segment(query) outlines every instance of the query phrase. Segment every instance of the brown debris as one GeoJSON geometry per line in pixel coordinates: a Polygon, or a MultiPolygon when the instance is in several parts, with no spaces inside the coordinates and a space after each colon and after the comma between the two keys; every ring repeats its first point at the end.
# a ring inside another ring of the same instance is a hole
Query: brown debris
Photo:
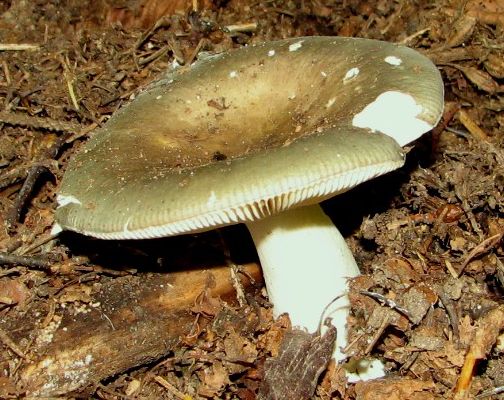
{"type": "MultiPolygon", "coordinates": [[[[188,282],[188,275],[181,272],[149,279],[129,277],[113,281],[101,287],[99,292],[90,295],[66,292],[61,297],[61,303],[74,303],[67,306],[59,306],[60,310],[45,327],[41,329],[29,354],[32,361],[21,368],[21,377],[24,389],[33,395],[44,396],[53,396],[95,383],[109,375],[112,370],[120,372],[147,359],[155,359],[165,353],[179,341],[179,337],[189,332],[194,317],[186,311],[198,294],[205,290],[210,273],[216,282],[211,291],[213,296],[232,297],[233,289],[228,280],[229,274],[228,268],[221,267],[191,275],[188,282]],[[124,343],[131,344],[125,347],[124,343]]],[[[259,279],[257,266],[250,265],[247,270],[255,279],[259,279]]],[[[15,325],[10,329],[19,330],[15,325]]]]}
{"type": "Polygon", "coordinates": [[[325,370],[330,360],[336,338],[336,330],[331,324],[324,334],[312,334],[296,329],[292,329],[285,333],[278,356],[267,360],[264,365],[263,379],[257,399],[266,400],[279,400],[283,399],[302,400],[310,399],[315,391],[320,374],[325,370]]]}
{"type": "MultiPolygon", "coordinates": [[[[226,262],[249,264],[256,260],[247,235],[238,228],[223,229],[233,237],[226,256],[210,234],[184,238],[185,251],[177,252],[180,241],[175,237],[143,244],[90,241],[72,234],[56,238],[50,233],[59,181],[67,162],[95,128],[173,64],[189,64],[207,52],[213,53],[266,40],[308,35],[347,35],[385,40],[414,47],[437,63],[445,81],[446,105],[443,121],[410,151],[406,168],[324,204],[346,233],[364,275],[353,280],[349,294],[351,303],[349,356],[379,358],[385,362],[389,376],[375,382],[348,384],[343,370],[332,362],[322,374],[311,399],[451,398],[458,381],[460,396],[494,395],[504,386],[502,354],[494,345],[504,287],[503,209],[504,199],[504,61],[502,42],[504,7],[502,0],[418,2],[375,0],[325,1],[173,0],[44,1],[44,6],[24,0],[0,1],[0,227],[0,398],[17,398],[27,395],[20,383],[34,391],[48,385],[63,396],[117,400],[129,397],[162,399],[233,398],[251,400],[257,398],[264,375],[266,358],[279,356],[290,323],[285,316],[274,322],[266,297],[238,270],[236,282],[245,286],[242,306],[234,305],[235,291],[227,273],[224,281],[201,279],[198,289],[186,283],[185,298],[179,314],[169,316],[161,305],[174,299],[157,297],[156,283],[169,287],[177,275],[200,276],[206,269],[216,274],[226,262]],[[224,303],[217,293],[222,284],[229,290],[229,302],[224,303]],[[42,362],[54,359],[50,381],[42,362]],[[89,350],[94,358],[88,372],[83,369],[89,350]],[[473,368],[482,359],[487,368],[473,368]],[[164,321],[177,321],[165,328],[164,321]]],[[[217,97],[211,106],[219,113],[231,105],[217,97]]]]}
{"type": "Polygon", "coordinates": [[[470,386],[473,376],[473,371],[478,361],[486,358],[491,349],[495,344],[499,335],[504,329],[504,307],[501,306],[491,311],[480,320],[478,322],[478,326],[476,330],[468,352],[465,357],[465,361],[458,381],[455,390],[455,398],[463,399],[470,386]]]}
{"type": "Polygon", "coordinates": [[[414,399],[417,400],[429,400],[438,398],[442,398],[435,395],[435,386],[430,382],[424,382],[420,380],[415,380],[408,378],[394,378],[396,379],[378,380],[367,382],[361,382],[357,383],[355,388],[356,394],[356,399],[361,400],[387,399],[392,400],[414,399]]]}

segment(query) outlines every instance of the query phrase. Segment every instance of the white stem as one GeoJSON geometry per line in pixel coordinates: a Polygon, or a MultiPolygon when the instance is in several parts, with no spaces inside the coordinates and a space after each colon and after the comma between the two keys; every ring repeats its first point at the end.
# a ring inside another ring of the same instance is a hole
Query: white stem
{"type": "MultiPolygon", "coordinates": [[[[358,276],[360,272],[351,252],[340,233],[329,218],[317,204],[287,211],[274,216],[246,224],[255,243],[261,263],[269,298],[274,307],[274,316],[277,317],[283,313],[288,313],[293,326],[303,328],[310,332],[316,332],[322,318],[332,317],[332,324],[337,328],[337,342],[332,356],[338,362],[345,358],[340,349],[345,347],[347,343],[346,323],[349,310],[347,279],[358,276]],[[332,301],[339,296],[337,301],[332,301]]],[[[373,379],[384,376],[384,367],[380,360],[372,359],[343,364],[349,382],[373,379]]]]}
{"type": "Polygon", "coordinates": [[[333,325],[337,328],[337,344],[334,356],[338,362],[344,357],[338,349],[346,345],[346,321],[349,310],[347,279],[359,275],[359,270],[353,256],[341,235],[330,219],[317,204],[286,211],[268,218],[247,224],[257,248],[270,301],[273,305],[275,318],[283,313],[288,313],[293,325],[314,332],[318,329],[322,317],[331,317],[333,325]],[[342,296],[338,300],[331,303],[337,296],[342,296]],[[329,304],[328,310],[324,311],[329,304]]]}

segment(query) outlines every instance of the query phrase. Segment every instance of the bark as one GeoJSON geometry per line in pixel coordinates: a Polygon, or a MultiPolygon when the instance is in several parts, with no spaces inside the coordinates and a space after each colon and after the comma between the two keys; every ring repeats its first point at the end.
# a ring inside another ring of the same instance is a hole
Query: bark
{"type": "MultiPolygon", "coordinates": [[[[114,279],[102,286],[101,290],[92,297],[86,312],[72,316],[67,306],[61,315],[58,310],[55,316],[43,331],[48,344],[40,346],[44,337],[40,330],[32,348],[28,352],[30,360],[23,364],[20,376],[23,389],[31,396],[56,396],[94,384],[105,378],[161,357],[175,347],[180,337],[189,334],[196,315],[189,311],[204,290],[210,295],[233,302],[235,298],[235,290],[231,284],[229,267],[217,267],[206,270],[193,270],[162,274],[149,274],[114,279]]],[[[256,264],[244,266],[244,272],[250,274],[257,282],[261,282],[260,269],[256,264]]],[[[243,279],[244,290],[250,290],[252,285],[247,279],[243,279]]],[[[20,318],[18,331],[22,329],[23,322],[20,318]]]]}

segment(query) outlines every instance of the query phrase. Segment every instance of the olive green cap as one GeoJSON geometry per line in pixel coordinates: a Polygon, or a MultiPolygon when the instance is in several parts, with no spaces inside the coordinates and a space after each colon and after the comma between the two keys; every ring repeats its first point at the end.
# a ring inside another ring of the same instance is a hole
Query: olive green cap
{"type": "Polygon", "coordinates": [[[433,127],[439,119],[443,108],[443,87],[439,72],[428,59],[411,49],[389,43],[363,39],[328,37],[306,37],[257,44],[203,59],[190,66],[173,69],[112,116],[91,138],[70,162],[61,183],[55,219],[62,228],[105,239],[148,238],[204,231],[221,226],[264,218],[292,207],[316,203],[350,189],[360,183],[400,167],[404,158],[401,147],[433,127]]]}

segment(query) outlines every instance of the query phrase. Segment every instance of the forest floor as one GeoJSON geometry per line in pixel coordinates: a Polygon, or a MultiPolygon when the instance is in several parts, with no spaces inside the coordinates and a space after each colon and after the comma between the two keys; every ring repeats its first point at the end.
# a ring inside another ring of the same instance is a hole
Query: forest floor
{"type": "Polygon", "coordinates": [[[429,57],[440,68],[445,86],[445,114],[437,127],[414,144],[405,167],[325,203],[324,208],[342,230],[363,273],[351,282],[350,354],[355,357],[371,356],[383,360],[389,374],[381,380],[348,384],[341,368],[331,363],[320,377],[313,399],[372,399],[501,398],[504,387],[503,299],[504,287],[504,1],[448,0],[429,2],[374,0],[170,1],[3,0],[0,9],[0,398],[191,399],[256,399],[267,358],[276,355],[289,324],[286,318],[273,321],[252,240],[242,225],[197,235],[142,241],[100,241],[69,233],[51,237],[57,193],[67,162],[98,126],[170,65],[193,63],[201,52],[220,52],[261,41],[316,35],[365,37],[408,45],[429,57]],[[170,286],[177,294],[176,311],[162,289],[170,286]],[[375,292],[387,300],[383,305],[361,291],[375,292]],[[241,285],[246,293],[238,299],[234,290],[241,285]],[[231,285],[230,272],[237,273],[231,285]],[[393,300],[403,308],[392,308],[393,300]]]}

